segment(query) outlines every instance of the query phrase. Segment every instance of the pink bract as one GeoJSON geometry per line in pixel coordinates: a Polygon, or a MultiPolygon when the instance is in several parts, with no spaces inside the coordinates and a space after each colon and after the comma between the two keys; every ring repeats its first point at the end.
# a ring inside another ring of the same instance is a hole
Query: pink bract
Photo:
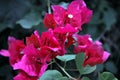
{"type": "Polygon", "coordinates": [[[77,34],[73,35],[73,37],[77,43],[74,45],[78,45],[74,47],[74,52],[77,53],[81,52],[85,52],[86,48],[92,44],[92,37],[91,39],[90,35],[86,34],[87,35],[80,35],[77,34]]]}
{"type": "Polygon", "coordinates": [[[72,40],[72,35],[76,33],[78,31],[69,24],[66,24],[66,26],[60,27],[55,28],[54,31],[55,36],[59,42],[60,45],[62,49],[60,52],[62,56],[63,55],[66,53],[66,49],[65,45],[67,44],[67,48],[68,47],[74,42],[69,40],[72,40]]]}
{"type": "Polygon", "coordinates": [[[74,46],[74,51],[75,53],[79,53],[84,52],[85,54],[85,60],[83,65],[85,66],[88,65],[93,66],[97,64],[100,64],[106,61],[108,58],[110,54],[108,52],[104,51],[103,46],[102,48],[102,43],[98,41],[93,42],[91,37],[89,36],[91,35],[83,35],[83,36],[75,34],[74,37],[74,38],[76,41],[75,48],[74,46]]]}
{"type": "Polygon", "coordinates": [[[22,56],[23,56],[23,50],[25,46],[24,42],[22,40],[18,40],[13,37],[9,37],[8,40],[8,48],[9,46],[8,50],[2,50],[1,49],[0,54],[6,57],[9,57],[10,64],[13,66],[14,64],[20,61],[22,56]]]}
{"type": "Polygon", "coordinates": [[[87,8],[86,5],[83,0],[76,0],[72,2],[71,1],[70,5],[69,5],[67,10],[62,7],[58,5],[53,5],[52,7],[53,11],[53,15],[55,22],[56,20],[57,25],[62,26],[67,24],[67,23],[71,24],[74,28],[81,30],[82,30],[81,25],[85,23],[88,23],[91,19],[92,15],[92,11],[87,8]]]}
{"type": "Polygon", "coordinates": [[[43,22],[45,26],[45,27],[54,29],[55,27],[56,29],[57,25],[53,17],[53,14],[49,14],[47,13],[44,18],[43,22]]]}
{"type": "Polygon", "coordinates": [[[97,64],[100,64],[106,61],[108,58],[110,54],[108,52],[104,51],[103,46],[102,48],[101,44],[97,44],[95,41],[92,45],[87,48],[85,52],[86,54],[86,58],[84,64],[84,66],[88,64],[91,66],[93,66],[97,64]]]}
{"type": "Polygon", "coordinates": [[[35,77],[39,76],[40,77],[44,72],[47,68],[47,66],[46,62],[42,62],[43,60],[42,61],[41,56],[42,54],[38,52],[40,51],[36,49],[33,45],[28,45],[30,46],[26,46],[24,50],[24,55],[21,60],[22,61],[20,61],[13,66],[14,69],[17,70],[15,69],[21,70],[25,72],[30,76],[37,76],[35,77]],[[42,69],[44,70],[41,70],[42,69]]]}

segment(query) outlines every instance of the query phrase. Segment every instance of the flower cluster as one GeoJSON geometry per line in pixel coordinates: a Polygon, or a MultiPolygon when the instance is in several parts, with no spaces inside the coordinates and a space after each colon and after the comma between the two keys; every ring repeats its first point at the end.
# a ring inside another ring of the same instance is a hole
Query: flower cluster
{"type": "Polygon", "coordinates": [[[76,33],[80,30],[82,30],[82,24],[87,23],[89,22],[92,16],[92,11],[88,9],[84,1],[82,0],[74,0],[68,5],[67,9],[65,9],[58,5],[53,5],[52,7],[53,13],[47,13],[44,19],[44,24],[48,29],[47,31],[43,32],[42,32],[41,36],[36,30],[30,37],[26,37],[26,40],[18,40],[13,37],[9,37],[8,40],[8,46],[9,44],[8,50],[4,50],[4,49],[0,51],[0,54],[4,56],[9,57],[10,64],[13,68],[14,70],[18,70],[19,72],[19,74],[13,78],[15,79],[13,80],[37,80],[46,70],[48,66],[48,63],[57,56],[61,56],[68,52],[67,51],[66,49],[71,45],[74,45],[74,51],[76,54],[82,52],[86,53],[85,54],[85,58],[83,66],[84,66],[88,65],[93,66],[97,64],[100,64],[107,60],[108,56],[109,58],[109,53],[105,51],[104,50],[101,45],[102,45],[102,43],[98,41],[92,41],[90,35],[79,35],[76,33]]]}
{"type": "Polygon", "coordinates": [[[106,61],[110,54],[106,51],[105,52],[102,46],[102,43],[99,41],[97,41],[93,42],[91,37],[89,36],[91,35],[86,34],[88,35],[81,35],[83,36],[76,34],[74,36],[76,40],[77,43],[74,48],[74,52],[77,54],[77,53],[84,52],[86,56],[85,59],[83,66],[84,66],[88,65],[93,66],[97,64],[100,64],[106,61]]]}

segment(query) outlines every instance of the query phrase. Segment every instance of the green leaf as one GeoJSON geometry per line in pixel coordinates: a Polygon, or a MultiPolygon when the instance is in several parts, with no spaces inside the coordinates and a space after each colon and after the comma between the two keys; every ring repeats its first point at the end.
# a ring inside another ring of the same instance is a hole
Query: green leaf
{"type": "Polygon", "coordinates": [[[70,80],[66,77],[62,77],[57,79],[55,80],[70,80]]]}
{"type": "Polygon", "coordinates": [[[17,24],[20,24],[23,28],[28,29],[32,28],[32,27],[37,25],[42,21],[41,18],[40,14],[36,12],[32,12],[28,14],[24,17],[24,18],[18,21],[17,20],[17,24]]]}
{"type": "Polygon", "coordinates": [[[87,74],[91,73],[96,70],[96,66],[90,67],[92,66],[86,65],[88,66],[84,67],[82,75],[83,74],[87,74]]]}
{"type": "Polygon", "coordinates": [[[91,80],[87,77],[83,77],[82,80],[91,80]]]}
{"type": "Polygon", "coordinates": [[[47,70],[40,78],[39,80],[56,80],[62,77],[63,77],[61,73],[59,71],[55,70],[47,70]]]}
{"type": "Polygon", "coordinates": [[[57,56],[57,60],[58,59],[65,62],[68,61],[75,59],[75,55],[65,55],[61,56],[57,56]]]}
{"type": "Polygon", "coordinates": [[[103,75],[99,73],[99,77],[98,80],[105,80],[103,76],[101,76],[103,75]]]}
{"type": "Polygon", "coordinates": [[[83,68],[84,70],[83,65],[83,64],[85,56],[85,54],[83,53],[79,53],[78,55],[77,53],[75,60],[77,68],[81,75],[82,73],[83,75],[83,70],[84,72],[83,68]]]}
{"type": "Polygon", "coordinates": [[[116,78],[115,77],[112,73],[108,72],[104,72],[101,74],[99,74],[99,80],[119,80],[116,78]]]}

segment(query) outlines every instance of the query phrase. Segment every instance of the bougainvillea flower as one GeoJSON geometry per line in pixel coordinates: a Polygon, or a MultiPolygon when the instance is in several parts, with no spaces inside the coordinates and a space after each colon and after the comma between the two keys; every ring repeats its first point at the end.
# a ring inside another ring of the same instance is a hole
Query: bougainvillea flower
{"type": "Polygon", "coordinates": [[[8,46],[9,46],[8,50],[1,50],[0,53],[1,55],[9,57],[10,64],[13,66],[14,64],[20,61],[22,56],[23,56],[23,50],[25,46],[23,41],[15,39],[16,38],[10,37],[8,39],[8,46]]]}
{"type": "Polygon", "coordinates": [[[92,11],[87,8],[86,5],[83,0],[75,0],[70,3],[72,4],[69,4],[67,10],[62,7],[58,5],[53,5],[52,7],[53,11],[53,15],[54,19],[57,24],[57,25],[62,26],[67,24],[68,22],[70,24],[77,29],[78,29],[82,30],[81,25],[85,23],[88,23],[91,19],[92,15],[92,11]]]}
{"type": "Polygon", "coordinates": [[[75,41],[73,37],[73,35],[68,35],[67,38],[65,45],[66,48],[69,48],[73,43],[74,45],[75,41]]]}
{"type": "Polygon", "coordinates": [[[30,46],[26,46],[24,50],[24,55],[21,60],[22,61],[20,61],[13,66],[13,67],[16,71],[17,68],[17,70],[21,70],[25,72],[30,76],[39,76],[40,77],[44,72],[47,68],[48,65],[44,62],[43,64],[41,57],[42,54],[39,53],[39,49],[38,51],[33,45],[28,45],[30,46]]]}
{"type": "Polygon", "coordinates": [[[57,27],[57,25],[53,17],[53,14],[46,14],[44,18],[43,22],[45,26],[45,27],[55,29],[53,28],[57,27]]]}
{"type": "MultiPolygon", "coordinates": [[[[96,64],[100,64],[106,61],[108,58],[110,54],[111,54],[105,51],[104,51],[103,47],[101,46],[101,44],[98,44],[98,40],[97,43],[95,42],[91,46],[87,47],[86,51],[85,50],[86,58],[84,62],[84,66],[86,66],[87,64],[91,66],[97,65],[96,64]]],[[[99,43],[100,43],[100,42],[99,43]]]]}
{"type": "Polygon", "coordinates": [[[53,30],[49,29],[48,31],[44,32],[42,32],[41,39],[41,46],[40,44],[41,48],[43,46],[48,46],[52,48],[60,48],[60,47],[59,43],[54,35],[53,30]]]}
{"type": "Polygon", "coordinates": [[[86,34],[87,35],[82,35],[74,34],[73,37],[75,39],[76,43],[75,45],[77,46],[74,46],[74,52],[77,53],[81,52],[85,52],[86,48],[92,44],[92,37],[91,39],[90,35],[86,34]]]}
{"type": "MultiPolygon", "coordinates": [[[[47,30],[49,31],[43,32],[42,31],[41,38],[37,31],[33,32],[35,33],[33,34],[29,37],[26,38],[26,41],[27,45],[33,44],[35,47],[36,48],[39,50],[41,51],[39,52],[41,52],[43,56],[48,56],[49,53],[49,57],[52,59],[56,57],[58,55],[62,55],[58,53],[55,52],[60,52],[58,51],[62,48],[61,47],[58,41],[54,35],[53,30],[51,29],[47,30]]],[[[48,62],[50,60],[49,58],[48,62]]]]}
{"type": "MultiPolygon", "coordinates": [[[[60,49],[60,47],[59,43],[55,37],[52,31],[52,30],[49,29],[48,31],[42,33],[41,38],[37,31],[33,32],[35,33],[33,34],[29,37],[26,38],[26,42],[28,46],[29,45],[33,44],[35,47],[36,48],[39,50],[40,50],[41,53],[42,51],[43,56],[47,56],[49,54],[50,55],[55,57],[55,56],[59,54],[54,54],[52,55],[52,53],[54,53],[60,49]]],[[[50,58],[52,59],[53,57],[50,58]]]]}
{"type": "MultiPolygon", "coordinates": [[[[62,55],[59,53],[56,54],[57,51],[58,53],[60,49],[61,51],[61,47],[59,42],[55,36],[53,32],[54,31],[50,29],[47,31],[42,33],[41,38],[41,48],[44,49],[48,50],[48,52],[52,51],[51,54],[49,52],[48,55],[49,53],[51,56],[62,55]]],[[[43,51],[44,51],[44,50],[43,49],[43,51]]]]}
{"type": "Polygon", "coordinates": [[[20,70],[18,75],[14,77],[14,80],[38,80],[38,77],[35,77],[27,75],[25,72],[21,71],[20,70]]]}
{"type": "Polygon", "coordinates": [[[91,35],[86,34],[88,35],[83,35],[83,36],[76,34],[74,36],[73,34],[75,41],[76,39],[76,43],[74,47],[74,51],[75,53],[79,53],[84,52],[86,56],[85,55],[85,60],[83,65],[85,66],[88,65],[93,66],[97,64],[100,64],[106,61],[108,58],[110,54],[108,52],[104,51],[103,46],[102,48],[102,43],[98,41],[93,42],[91,37],[89,36],[91,35]]]}
{"type": "MultiPolygon", "coordinates": [[[[69,24],[66,24],[66,25],[62,27],[58,27],[54,29],[54,32],[55,36],[59,42],[59,43],[61,46],[62,50],[61,51],[62,55],[66,53],[65,44],[68,44],[70,44],[68,45],[66,46],[69,47],[70,45],[71,44],[73,43],[70,43],[70,40],[69,39],[71,39],[73,34],[77,32],[78,31],[69,24]],[[69,37],[69,38],[68,38],[68,37],[69,37]]],[[[71,42],[72,42],[72,41],[71,41],[71,42]]]]}
{"type": "Polygon", "coordinates": [[[33,44],[36,48],[40,47],[40,44],[38,39],[36,35],[34,34],[33,33],[30,37],[26,37],[26,44],[28,45],[33,44]]]}

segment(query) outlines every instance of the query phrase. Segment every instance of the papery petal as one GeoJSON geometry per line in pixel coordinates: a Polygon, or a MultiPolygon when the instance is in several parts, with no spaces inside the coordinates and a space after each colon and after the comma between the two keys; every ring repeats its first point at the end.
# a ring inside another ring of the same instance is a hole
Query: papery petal
{"type": "MultiPolygon", "coordinates": [[[[30,76],[39,76],[39,75],[41,72],[41,76],[43,72],[44,71],[40,72],[41,71],[41,69],[44,65],[45,63],[46,65],[47,60],[46,62],[47,58],[48,57],[46,56],[50,54],[45,55],[44,54],[46,53],[41,53],[41,50],[43,49],[37,50],[33,45],[30,45],[26,46],[24,50],[24,54],[21,60],[22,61],[20,61],[13,66],[13,69],[16,70],[21,70],[25,72],[30,76]]],[[[47,69],[47,66],[46,67],[47,69]]]]}
{"type": "Polygon", "coordinates": [[[43,75],[43,74],[46,70],[48,66],[48,64],[43,64],[40,70],[39,77],[43,75]]]}
{"type": "MultiPolygon", "coordinates": [[[[71,18],[69,23],[76,29],[81,30],[82,30],[81,24],[82,26],[81,14],[79,13],[74,14],[76,13],[72,13],[73,17],[72,20],[71,18]]],[[[69,15],[69,14],[68,13],[68,15],[69,15]]]]}
{"type": "Polygon", "coordinates": [[[68,7],[68,11],[72,12],[70,13],[75,12],[73,13],[81,12],[81,8],[84,7],[86,7],[86,5],[84,1],[82,0],[75,0],[71,2],[68,7]]]}
{"type": "Polygon", "coordinates": [[[16,40],[12,41],[9,45],[9,49],[8,50],[10,54],[9,60],[10,58],[10,64],[13,65],[21,60],[21,56],[22,57],[24,53],[23,54],[23,50],[25,46],[24,42],[20,40],[16,40]]]}
{"type": "Polygon", "coordinates": [[[91,57],[87,59],[84,61],[84,66],[88,65],[93,66],[97,64],[101,64],[103,62],[101,58],[97,57],[91,57]]]}
{"type": "Polygon", "coordinates": [[[104,51],[103,56],[102,60],[103,58],[103,62],[105,62],[109,57],[110,55],[111,54],[106,51],[104,51]]]}
{"type": "Polygon", "coordinates": [[[73,16],[70,20],[70,24],[74,27],[80,30],[82,30],[81,26],[83,25],[81,24],[87,23],[91,20],[92,14],[92,10],[89,10],[86,5],[84,1],[82,0],[75,0],[73,1],[72,1],[68,7],[68,11],[67,9],[68,13],[68,15],[72,15],[73,16]]]}
{"type": "Polygon", "coordinates": [[[75,43],[75,41],[72,35],[74,34],[70,35],[72,34],[68,34],[66,44],[65,43],[66,48],[70,47],[71,45],[75,43]]]}
{"type": "Polygon", "coordinates": [[[82,24],[90,22],[90,21],[92,18],[92,14],[93,14],[92,10],[91,10],[86,7],[84,7],[83,9],[82,7],[81,17],[82,15],[81,19],[82,17],[82,24]]]}
{"type": "Polygon", "coordinates": [[[38,31],[36,30],[35,29],[34,34],[37,38],[40,45],[41,38],[38,31]]]}
{"type": "Polygon", "coordinates": [[[35,48],[33,44],[29,45],[24,48],[24,54],[28,55],[28,57],[34,56],[38,56],[39,54],[38,55],[38,50],[35,48]]]}
{"type": "Polygon", "coordinates": [[[14,37],[10,36],[8,38],[8,45],[10,45],[10,43],[14,42],[16,39],[14,37]]]}
{"type": "Polygon", "coordinates": [[[74,34],[73,37],[76,41],[77,45],[80,47],[81,45],[81,48],[84,48],[92,44],[93,43],[92,39],[89,34],[83,35],[74,34]]]}
{"type": "Polygon", "coordinates": [[[36,48],[39,48],[40,46],[40,37],[38,33],[37,32],[36,30],[34,33],[34,35],[33,33],[30,37],[26,37],[26,44],[29,45],[33,44],[36,48]]]}
{"type": "MultiPolygon", "coordinates": [[[[37,72],[39,71],[36,72],[36,68],[34,64],[33,62],[32,64],[32,61],[28,59],[29,58],[25,55],[24,55],[21,60],[22,61],[20,61],[13,66],[13,69],[16,70],[22,70],[28,74],[30,76],[38,76],[37,72]]],[[[40,67],[39,65],[38,67],[40,67]]]]}
{"type": "Polygon", "coordinates": [[[101,46],[102,46],[102,43],[99,41],[95,41],[94,44],[101,46]]]}
{"type": "Polygon", "coordinates": [[[66,10],[60,6],[58,5],[52,5],[53,13],[54,20],[55,20],[58,25],[63,25],[64,23],[64,22],[66,15],[66,10]]]}
{"type": "Polygon", "coordinates": [[[67,44],[67,46],[71,45],[70,41],[68,39],[71,39],[70,37],[72,37],[72,34],[76,33],[78,31],[69,24],[67,24],[64,27],[57,27],[56,29],[54,29],[54,33],[56,38],[58,39],[59,42],[61,47],[60,53],[62,55],[65,54],[67,51],[66,51],[65,46],[67,44]],[[69,43],[69,45],[67,43],[69,43]],[[68,37],[69,37],[69,38],[68,37]]]}
{"type": "Polygon", "coordinates": [[[84,52],[85,52],[87,45],[82,45],[84,46],[74,46],[74,53],[79,54],[77,53],[84,52]]]}
{"type": "Polygon", "coordinates": [[[57,27],[57,25],[54,19],[52,14],[46,14],[43,21],[44,25],[48,28],[50,28],[55,29],[53,28],[57,27]]]}
{"type": "Polygon", "coordinates": [[[10,57],[10,54],[8,50],[1,49],[3,50],[0,51],[0,55],[4,56],[5,57],[10,57]]]}
{"type": "Polygon", "coordinates": [[[48,31],[42,33],[41,38],[41,47],[44,46],[48,46],[52,48],[56,48],[60,47],[59,43],[55,36],[54,35],[52,30],[48,30],[48,31]]]}
{"type": "Polygon", "coordinates": [[[63,27],[59,27],[54,30],[55,33],[59,33],[63,34],[70,33],[74,33],[78,31],[69,24],[67,24],[63,27]]]}

